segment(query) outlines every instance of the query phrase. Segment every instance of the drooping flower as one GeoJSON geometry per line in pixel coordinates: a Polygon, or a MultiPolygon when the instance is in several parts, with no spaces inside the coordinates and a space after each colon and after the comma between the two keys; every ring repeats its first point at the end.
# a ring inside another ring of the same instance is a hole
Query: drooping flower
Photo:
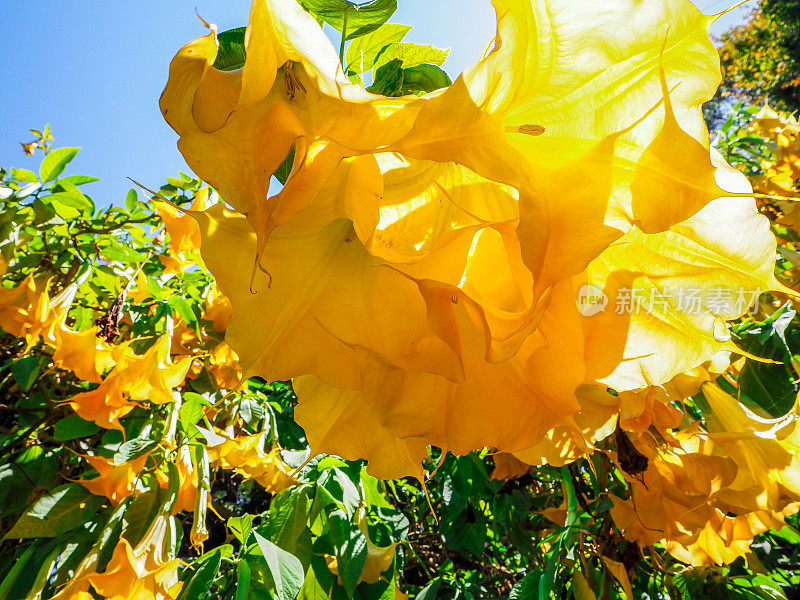
{"type": "Polygon", "coordinates": [[[292,379],[300,402],[296,414],[314,450],[369,460],[370,472],[381,477],[417,475],[427,443],[460,454],[485,445],[508,453],[536,449],[544,461],[571,461],[610,428],[620,404],[592,412],[584,407],[577,388],[600,384],[624,393],[662,384],[723,350],[734,350],[726,324],[748,308],[710,295],[712,289],[748,294],[779,286],[772,273],[775,244],[766,221],[757,214],[747,182],[710,153],[699,105],[713,94],[719,77],[717,55],[707,36],[711,18],[702,16],[690,2],[622,3],[613,10],[593,2],[495,0],[499,26],[493,50],[448,88],[424,96],[389,99],[373,96],[344,80],[333,49],[314,20],[290,0],[256,0],[246,38],[247,62],[240,72],[221,73],[212,67],[217,50],[213,34],[189,44],[175,57],[161,105],[188,162],[235,210],[218,205],[197,214],[204,260],[234,308],[225,339],[239,356],[244,378],[292,379]],[[594,285],[608,298],[609,310],[588,318],[579,312],[574,299],[583,285],[594,285]],[[268,178],[295,144],[297,159],[282,192],[268,199],[268,178]],[[664,300],[617,311],[625,289],[664,300]],[[699,288],[701,302],[690,311],[670,291],[699,288]],[[556,437],[574,441],[567,455],[556,437]]]}
{"type": "MultiPolygon", "coordinates": [[[[195,222],[180,209],[166,202],[156,202],[155,207],[164,224],[166,229],[170,236],[170,250],[173,255],[180,255],[195,252],[200,249],[200,235],[195,222]]],[[[195,195],[194,200],[189,210],[205,210],[209,204],[209,187],[203,187],[195,195]]]]}
{"type": "Polygon", "coordinates": [[[635,447],[647,456],[648,464],[639,481],[631,476],[632,496],[627,501],[615,497],[612,518],[627,538],[648,545],[662,542],[670,553],[680,560],[695,565],[729,563],[748,552],[754,536],[771,528],[781,529],[785,515],[794,514],[800,505],[800,481],[797,477],[800,448],[797,430],[798,405],[782,418],[768,419],[754,414],[711,381],[700,385],[707,406],[704,429],[699,421],[667,437],[663,443],[657,444],[646,435],[639,437],[635,447]]]}
{"type": "Polygon", "coordinates": [[[221,389],[233,389],[237,387],[241,380],[242,372],[238,362],[238,356],[224,340],[211,349],[209,355],[209,364],[207,367],[208,372],[212,375],[221,389]]]}
{"type": "Polygon", "coordinates": [[[60,315],[55,309],[57,308],[51,300],[48,290],[50,283],[50,277],[42,277],[36,278],[31,274],[15,287],[0,287],[0,327],[9,334],[26,339],[26,351],[33,347],[38,341],[41,335],[46,333],[59,319],[60,315]]]}
{"type": "MultiPolygon", "coordinates": [[[[177,467],[178,479],[178,486],[176,498],[172,508],[172,514],[176,515],[182,511],[194,511],[198,490],[198,476],[197,471],[192,459],[190,446],[184,445],[177,449],[177,455],[174,460],[177,467]]],[[[169,476],[161,470],[157,470],[156,475],[158,479],[160,487],[166,489],[169,484],[169,476]]]]}
{"type": "Polygon", "coordinates": [[[791,200],[768,200],[774,209],[778,208],[777,223],[796,230],[800,224],[800,210],[797,202],[791,198],[800,198],[800,126],[795,115],[780,114],[766,104],[755,117],[751,126],[754,133],[770,141],[775,160],[766,161],[762,164],[763,174],[752,178],[754,187],[757,191],[790,199],[791,200]]]}
{"type": "Polygon", "coordinates": [[[88,456],[84,457],[98,473],[98,477],[86,480],[79,480],[79,483],[92,493],[107,497],[114,505],[118,504],[134,490],[136,480],[145,464],[147,457],[146,455],[122,464],[115,464],[114,459],[108,459],[98,456],[88,456]]]}
{"type": "Polygon", "coordinates": [[[501,480],[508,479],[516,479],[528,473],[531,466],[517,459],[514,455],[507,453],[499,453],[494,455],[494,468],[491,475],[492,479],[497,479],[501,480]]]}
{"type": "Polygon", "coordinates": [[[102,379],[102,374],[114,365],[113,347],[98,336],[100,329],[97,325],[81,331],[75,331],[65,325],[63,321],[54,328],[53,337],[54,352],[52,358],[55,366],[64,370],[73,372],[78,378],[91,383],[100,383],[102,379]]]}
{"type": "Polygon", "coordinates": [[[182,383],[193,360],[191,356],[184,357],[174,364],[170,358],[171,334],[163,336],[142,355],[135,355],[128,344],[122,344],[116,347],[112,353],[115,366],[96,389],[71,397],[68,401],[77,414],[87,420],[93,421],[102,427],[120,429],[119,419],[131,411],[136,405],[130,401],[146,401],[157,404],[166,404],[173,401],[173,388],[182,383]]]}
{"type": "MultiPolygon", "coordinates": [[[[160,200],[155,203],[155,207],[170,237],[169,245],[170,255],[159,255],[159,259],[165,267],[165,273],[178,273],[195,264],[201,241],[199,231],[194,220],[185,213],[187,209],[178,207],[166,201],[160,200]]],[[[194,200],[188,210],[205,210],[211,203],[210,191],[207,186],[196,192],[194,200]]]]}
{"type": "Polygon", "coordinates": [[[297,481],[292,475],[292,470],[284,461],[278,448],[274,447],[267,451],[263,449],[264,439],[264,434],[242,435],[234,437],[220,436],[218,431],[209,442],[208,452],[211,465],[233,470],[241,475],[246,479],[251,479],[257,482],[267,491],[274,494],[295,485],[297,481]]]}
{"type": "Polygon", "coordinates": [[[178,579],[179,560],[175,559],[160,565],[153,569],[147,569],[128,542],[123,537],[116,547],[108,565],[103,573],[89,575],[87,579],[98,593],[109,600],[152,600],[156,598],[162,600],[175,600],[183,584],[178,579]]]}
{"type": "MultiPolygon", "coordinates": [[[[233,310],[230,300],[218,290],[216,286],[211,286],[205,299],[205,307],[204,318],[212,321],[213,327],[217,332],[224,332],[227,328],[229,322],[233,314],[233,310]]],[[[200,234],[198,227],[198,237],[200,234]]]]}

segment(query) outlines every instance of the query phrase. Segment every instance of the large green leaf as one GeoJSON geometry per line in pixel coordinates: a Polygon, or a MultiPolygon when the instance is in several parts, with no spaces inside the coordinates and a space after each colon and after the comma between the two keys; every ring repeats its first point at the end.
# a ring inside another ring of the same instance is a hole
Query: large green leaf
{"type": "Polygon", "coordinates": [[[397,0],[375,0],[359,4],[353,3],[346,0],[301,0],[302,6],[307,10],[345,35],[345,39],[351,40],[369,33],[375,30],[387,21],[397,9],[397,0]]]}
{"type": "Polygon", "coordinates": [[[139,457],[153,449],[157,444],[155,440],[144,438],[134,438],[121,445],[113,457],[115,465],[120,465],[126,463],[139,457]]]}
{"type": "Polygon", "coordinates": [[[366,537],[361,530],[356,527],[343,511],[337,510],[330,514],[329,519],[331,539],[336,547],[336,552],[339,576],[342,580],[347,593],[352,597],[365,566],[368,552],[368,546],[366,537]]]}
{"type": "Polygon", "coordinates": [[[391,97],[402,96],[402,90],[404,74],[402,67],[402,60],[395,59],[381,66],[376,72],[374,78],[374,83],[366,89],[372,93],[391,97]]]}
{"type": "Polygon", "coordinates": [[[43,540],[37,540],[27,546],[23,552],[18,552],[13,566],[8,572],[3,574],[3,578],[0,584],[0,600],[6,600],[13,598],[26,598],[43,559],[48,543],[43,540]]]}
{"type": "Polygon", "coordinates": [[[449,49],[442,49],[429,45],[424,45],[400,42],[390,44],[380,51],[376,57],[372,68],[376,70],[381,66],[395,59],[401,60],[404,68],[407,68],[423,64],[427,64],[442,65],[446,59],[449,53],[449,49]]]}
{"type": "Polygon", "coordinates": [[[190,579],[184,585],[177,600],[199,600],[202,598],[207,598],[210,587],[219,570],[222,554],[217,547],[190,565],[188,569],[191,574],[190,579]]]}
{"type": "Polygon", "coordinates": [[[446,72],[436,65],[430,64],[424,64],[403,69],[403,82],[401,90],[404,94],[422,94],[434,91],[448,86],[453,82],[446,72]]]}
{"type": "Polygon", "coordinates": [[[74,219],[79,217],[90,218],[95,210],[94,204],[89,198],[79,191],[75,184],[61,180],[56,187],[57,191],[45,199],[54,207],[56,214],[66,220],[74,219]]]}
{"type": "Polygon", "coordinates": [[[86,421],[74,413],[56,422],[54,429],[54,438],[58,441],[67,441],[92,435],[100,431],[100,427],[90,421],[86,421]]]}
{"type": "Polygon", "coordinates": [[[25,356],[15,361],[11,367],[11,372],[15,380],[24,391],[29,391],[39,375],[41,363],[40,359],[35,356],[25,356]]]}
{"type": "Polygon", "coordinates": [[[252,532],[267,564],[275,589],[274,600],[294,600],[303,584],[304,576],[303,566],[298,558],[282,549],[262,536],[256,531],[252,532]]]}
{"type": "Polygon", "coordinates": [[[244,560],[238,562],[237,569],[236,594],[236,600],[248,600],[250,597],[250,591],[251,571],[248,563],[244,560]]]}
{"type": "Polygon", "coordinates": [[[529,573],[514,585],[509,595],[509,600],[533,600],[538,598],[539,581],[541,577],[541,571],[534,571],[529,573]]]}
{"type": "Polygon", "coordinates": [[[81,485],[77,483],[68,483],[57,488],[41,498],[24,514],[20,517],[4,539],[53,537],[72,530],[86,523],[97,511],[104,501],[101,497],[93,495],[81,485]]]}
{"type": "Polygon", "coordinates": [[[743,400],[748,400],[774,417],[782,416],[790,410],[800,389],[797,382],[797,374],[791,366],[794,355],[800,352],[800,324],[791,305],[787,303],[782,309],[761,322],[747,325],[745,330],[738,332],[738,341],[742,348],[752,354],[774,362],[762,362],[748,358],[740,373],[738,380],[739,389],[743,400]]]}
{"type": "Polygon", "coordinates": [[[246,27],[239,27],[222,32],[217,35],[218,45],[218,51],[213,67],[219,70],[226,71],[236,70],[243,67],[246,59],[246,52],[244,42],[246,27]]]}
{"type": "Polygon", "coordinates": [[[352,73],[357,74],[365,73],[373,68],[376,59],[381,51],[391,44],[401,41],[412,28],[406,25],[392,24],[387,23],[370,33],[354,40],[347,49],[346,58],[348,74],[352,73]]]}
{"type": "Polygon", "coordinates": [[[298,555],[297,547],[306,529],[306,524],[311,506],[311,500],[309,496],[309,486],[284,490],[273,498],[270,505],[267,523],[264,533],[275,543],[293,554],[298,555]]]}
{"type": "Polygon", "coordinates": [[[439,588],[441,587],[442,579],[436,579],[423,588],[416,596],[416,600],[436,600],[438,596],[439,588]]]}
{"type": "Polygon", "coordinates": [[[242,545],[246,546],[253,526],[253,517],[249,514],[245,514],[238,517],[231,517],[227,522],[227,526],[229,530],[239,541],[242,545]]]}
{"type": "Polygon", "coordinates": [[[49,153],[44,159],[40,167],[40,178],[42,182],[54,181],[65,169],[67,164],[74,159],[80,148],[60,148],[49,153]]]}

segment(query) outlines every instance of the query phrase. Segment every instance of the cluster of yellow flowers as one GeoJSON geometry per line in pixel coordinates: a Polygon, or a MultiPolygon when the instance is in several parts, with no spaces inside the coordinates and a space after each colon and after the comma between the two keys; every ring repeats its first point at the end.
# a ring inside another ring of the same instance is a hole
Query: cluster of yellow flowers
{"type": "MultiPolygon", "coordinates": [[[[753,186],[756,191],[786,198],[800,198],[800,126],[795,115],[780,114],[766,104],[755,117],[751,126],[752,132],[768,140],[775,159],[763,165],[764,171],[763,175],[753,178],[753,186]]],[[[779,200],[775,203],[780,212],[777,223],[796,230],[800,228],[800,211],[796,202],[779,200]]]]}
{"type": "MultiPolygon", "coordinates": [[[[7,333],[26,340],[26,353],[41,341],[51,352],[54,366],[98,387],[65,399],[77,415],[104,428],[125,431],[119,420],[141,403],[168,405],[177,418],[176,390],[180,389],[188,377],[196,377],[204,366],[222,389],[237,388],[241,374],[236,355],[224,341],[215,344],[210,334],[201,340],[202,327],[190,328],[177,319],[172,330],[161,336],[142,355],[134,352],[131,338],[117,343],[106,341],[98,324],[76,332],[66,323],[81,277],[51,298],[52,279],[28,277],[15,287],[0,288],[0,326],[7,333]]],[[[81,455],[97,473],[96,477],[77,481],[93,494],[106,497],[115,506],[143,492],[142,477],[148,462],[160,488],[176,487],[169,509],[156,517],[139,543],[133,549],[126,539],[121,537],[103,574],[96,573],[100,549],[93,550],[81,563],[72,580],[54,597],[63,600],[91,600],[90,588],[105,599],[176,599],[183,583],[178,581],[179,561],[174,558],[174,525],[168,517],[184,511],[196,511],[198,500],[210,507],[208,493],[200,495],[201,485],[197,465],[188,445],[175,446],[175,418],[170,418],[171,425],[160,440],[175,469],[170,473],[165,460],[153,463],[150,451],[121,464],[100,455],[81,455]]],[[[297,483],[276,447],[265,453],[261,436],[238,437],[218,446],[209,442],[209,452],[214,458],[214,465],[233,470],[247,479],[254,479],[274,494],[297,483]]],[[[157,207],[171,236],[172,262],[164,266],[182,270],[195,264],[200,241],[196,221],[166,205],[157,207]]],[[[217,332],[224,332],[231,317],[231,302],[213,287],[208,292],[202,317],[217,332]]],[[[139,304],[150,297],[140,270],[130,300],[139,304]]],[[[192,545],[202,544],[207,538],[204,522],[192,530],[192,545]]],[[[200,192],[193,208],[204,207],[207,196],[200,192]]],[[[206,412],[213,419],[213,409],[206,412]]]]}
{"type": "Polygon", "coordinates": [[[664,540],[673,554],[693,564],[728,561],[744,552],[753,534],[775,523],[796,504],[794,414],[773,423],[750,413],[711,382],[702,387],[711,409],[708,423],[692,422],[674,404],[697,391],[700,383],[725,370],[724,354],[737,351],[726,325],[753,304],[721,300],[781,288],[773,273],[776,245],[767,220],[757,212],[749,182],[711,149],[699,106],[713,95],[720,78],[718,56],[707,35],[714,17],[703,16],[689,0],[620,1],[611,7],[589,0],[493,0],[499,22],[491,51],[447,88],[419,97],[381,98],[348,81],[322,28],[293,0],[255,0],[246,34],[246,64],[239,71],[223,72],[212,67],[218,50],[215,31],[188,44],[174,57],[160,109],[180,136],[179,147],[193,170],[217,189],[227,204],[192,213],[200,227],[203,259],[234,308],[226,339],[238,356],[244,377],[292,379],[299,402],[295,416],[306,432],[313,451],[366,459],[375,477],[423,476],[422,463],[428,444],[460,455],[485,446],[497,451],[509,473],[515,470],[508,453],[525,463],[563,465],[594,450],[596,442],[618,431],[646,461],[629,499],[616,501],[613,515],[628,537],[647,543],[664,540]],[[270,176],[294,148],[292,173],[279,193],[268,196],[270,176]]]}

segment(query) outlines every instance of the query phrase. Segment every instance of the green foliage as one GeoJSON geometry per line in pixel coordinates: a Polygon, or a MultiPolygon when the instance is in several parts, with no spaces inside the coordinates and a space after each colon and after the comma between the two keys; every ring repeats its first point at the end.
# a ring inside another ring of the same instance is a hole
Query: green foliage
{"type": "Polygon", "coordinates": [[[354,3],[347,0],[300,0],[301,5],[320,20],[330,25],[343,36],[344,40],[351,40],[375,31],[389,19],[397,9],[397,0],[373,0],[362,3],[354,3]]]}
{"type": "Polygon", "coordinates": [[[713,144],[729,164],[751,177],[763,174],[763,164],[774,159],[769,141],[749,131],[749,127],[759,109],[757,106],[747,106],[741,102],[737,102],[727,114],[725,120],[714,133],[713,144]]]}
{"type": "Polygon", "coordinates": [[[375,66],[376,60],[390,45],[401,42],[407,33],[411,30],[410,26],[386,23],[372,32],[356,39],[348,46],[346,57],[346,70],[349,75],[361,74],[371,70],[375,66]]]}
{"type": "Polygon", "coordinates": [[[744,24],[733,27],[722,35],[719,41],[723,78],[723,83],[712,104],[711,112],[718,111],[726,99],[733,98],[749,104],[759,105],[767,101],[779,108],[791,111],[800,108],[800,0],[761,0],[760,4],[751,14],[744,24]]]}
{"type": "Polygon", "coordinates": [[[246,52],[244,42],[246,27],[239,27],[219,33],[217,36],[218,44],[218,52],[213,67],[223,71],[230,71],[239,69],[243,67],[246,59],[246,52]]]}

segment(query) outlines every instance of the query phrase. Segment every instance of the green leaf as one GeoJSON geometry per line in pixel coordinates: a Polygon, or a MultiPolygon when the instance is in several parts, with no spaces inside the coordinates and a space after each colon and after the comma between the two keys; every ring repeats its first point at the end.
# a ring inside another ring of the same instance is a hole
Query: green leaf
{"type": "Polygon", "coordinates": [[[336,552],[339,575],[349,596],[352,597],[365,566],[368,552],[368,546],[366,537],[363,532],[354,525],[342,510],[336,510],[329,515],[329,522],[332,540],[336,547],[336,552]]]}
{"type": "Polygon", "coordinates": [[[107,261],[118,261],[126,263],[139,263],[144,258],[141,254],[130,247],[113,238],[105,238],[106,243],[101,248],[101,254],[107,261]]]}
{"type": "Polygon", "coordinates": [[[509,595],[509,600],[533,600],[538,598],[539,580],[541,576],[541,572],[530,572],[522,579],[515,584],[509,595]]]}
{"type": "Polygon", "coordinates": [[[0,465],[0,516],[5,516],[19,511],[25,504],[26,495],[31,491],[32,487],[19,465],[11,464],[0,465]]]}
{"type": "Polygon", "coordinates": [[[79,175],[72,175],[57,180],[56,184],[70,183],[77,186],[98,181],[101,181],[101,178],[91,176],[79,175]]]}
{"type": "Polygon", "coordinates": [[[59,463],[53,450],[47,451],[42,446],[32,445],[24,449],[15,462],[17,467],[24,472],[27,481],[45,488],[52,488],[53,480],[59,468],[59,463]]]}
{"type": "Polygon", "coordinates": [[[182,296],[177,294],[173,294],[168,299],[168,304],[174,311],[178,313],[187,324],[190,324],[196,321],[196,317],[189,302],[182,296]]]}
{"type": "Polygon", "coordinates": [[[800,532],[792,527],[787,525],[778,531],[777,531],[772,534],[790,543],[796,545],[800,544],[800,532]]]}
{"type": "Polygon", "coordinates": [[[302,585],[304,577],[304,571],[301,563],[298,558],[282,549],[262,536],[254,530],[253,535],[265,559],[275,586],[275,600],[293,600],[298,593],[302,585]]]}
{"type": "Polygon", "coordinates": [[[393,60],[398,59],[402,61],[404,69],[424,64],[442,65],[449,54],[449,49],[442,49],[429,45],[424,45],[409,43],[392,43],[382,50],[376,58],[373,68],[377,70],[381,66],[393,60]]]}
{"type": "Polygon", "coordinates": [[[241,544],[246,546],[252,529],[253,521],[252,515],[246,513],[239,517],[231,517],[227,522],[227,526],[241,544]]]}
{"type": "MultiPolygon", "coordinates": [[[[330,596],[325,586],[318,577],[314,566],[312,564],[306,573],[303,585],[299,593],[297,600],[329,600],[330,596]]],[[[331,575],[324,564],[320,568],[320,573],[330,577],[331,575]]],[[[328,589],[334,584],[330,583],[327,587],[328,589]]]]}
{"type": "Polygon", "coordinates": [[[136,190],[132,188],[128,192],[126,196],[125,203],[126,207],[129,212],[132,212],[135,208],[137,204],[138,200],[138,195],[136,190]]]}
{"type": "Polygon", "coordinates": [[[44,159],[40,167],[39,172],[40,178],[42,182],[54,181],[65,169],[67,164],[73,160],[80,148],[60,148],[49,153],[44,159]]]}
{"type": "Polygon", "coordinates": [[[447,73],[439,67],[431,64],[424,64],[403,69],[403,83],[401,89],[402,94],[422,94],[431,92],[448,86],[453,83],[447,73]]]}
{"type": "Polygon", "coordinates": [[[473,502],[469,501],[466,510],[460,512],[453,521],[442,526],[441,534],[447,546],[454,550],[473,554],[480,557],[483,553],[487,537],[487,529],[485,516],[481,510],[473,507],[473,502]]]}
{"type": "Polygon", "coordinates": [[[55,440],[63,442],[92,435],[100,431],[100,427],[90,421],[86,421],[74,413],[56,422],[54,428],[54,436],[55,440]]]}
{"type": "Polygon", "coordinates": [[[31,183],[35,183],[39,182],[39,178],[36,174],[29,170],[21,168],[15,168],[17,169],[12,169],[12,173],[15,179],[31,183]]]}
{"type": "Polygon", "coordinates": [[[213,67],[222,71],[230,71],[239,69],[243,67],[245,63],[246,55],[244,40],[246,27],[240,27],[222,32],[217,35],[218,45],[218,51],[213,67]]]}
{"type": "Polygon", "coordinates": [[[15,380],[24,391],[29,391],[39,375],[41,364],[39,358],[34,356],[25,356],[15,361],[11,367],[11,373],[15,380]]]}
{"type": "Polygon", "coordinates": [[[402,89],[404,73],[402,66],[402,60],[395,59],[381,66],[375,73],[374,82],[367,90],[372,93],[392,97],[402,95],[401,89],[402,89]]]}
{"type": "Polygon", "coordinates": [[[18,199],[22,199],[27,197],[34,193],[41,188],[41,183],[35,182],[31,182],[33,183],[28,183],[19,189],[14,192],[13,196],[18,199]]]}
{"type": "Polygon", "coordinates": [[[311,500],[308,494],[308,485],[301,488],[295,488],[282,491],[273,498],[270,504],[266,528],[264,530],[265,535],[275,543],[293,554],[298,555],[297,546],[305,531],[311,504],[311,500]]]}
{"type": "Polygon", "coordinates": [[[346,58],[348,73],[360,74],[371,70],[379,53],[392,43],[400,42],[412,28],[411,26],[387,23],[372,32],[354,40],[347,49],[346,58]]]}
{"type": "Polygon", "coordinates": [[[236,600],[247,600],[250,596],[250,587],[251,573],[249,564],[244,560],[238,562],[237,569],[236,600]]]}
{"type": "Polygon", "coordinates": [[[139,457],[146,453],[156,446],[157,442],[151,439],[143,438],[134,438],[121,445],[113,457],[115,465],[120,465],[126,463],[139,457]]]}
{"type": "Polygon", "coordinates": [[[302,6],[307,10],[330,25],[340,33],[345,33],[345,39],[350,40],[367,34],[377,29],[387,21],[397,9],[397,0],[374,0],[361,4],[357,4],[344,0],[301,0],[302,6]]]}
{"type": "Polygon", "coordinates": [[[218,572],[222,557],[222,554],[218,548],[211,551],[193,563],[189,568],[195,567],[194,573],[184,586],[179,595],[177,600],[199,600],[207,597],[211,585],[218,572]]]}
{"type": "Polygon", "coordinates": [[[283,185],[285,184],[291,172],[293,166],[295,154],[295,147],[293,146],[284,160],[278,168],[272,175],[283,185]]]}
{"type": "Polygon", "coordinates": [[[81,485],[77,483],[68,483],[57,488],[38,500],[31,509],[20,517],[11,530],[3,539],[54,537],[72,530],[86,523],[97,511],[104,501],[102,497],[93,495],[81,485]]]}
{"type": "Polygon", "coordinates": [[[203,406],[209,406],[210,402],[198,394],[190,392],[187,392],[182,395],[183,402],[179,410],[179,422],[184,431],[190,436],[194,436],[198,431],[196,424],[203,416],[203,406]]]}
{"type": "Polygon", "coordinates": [[[33,576],[37,568],[37,560],[41,555],[40,551],[43,543],[40,539],[28,545],[23,552],[17,554],[16,560],[11,568],[8,572],[3,574],[3,578],[0,582],[0,599],[7,600],[10,598],[22,598],[26,597],[29,590],[33,576]]]}
{"type": "Polygon", "coordinates": [[[77,187],[73,184],[68,182],[60,182],[57,186],[65,191],[54,193],[46,198],[51,204],[58,215],[66,220],[74,219],[81,216],[88,218],[92,216],[95,208],[93,203],[89,198],[79,191],[77,187]]]}
{"type": "MultiPolygon", "coordinates": [[[[440,579],[436,579],[423,588],[416,596],[415,600],[436,600],[438,596],[439,589],[441,586],[442,581],[440,579]]],[[[513,595],[513,589],[512,592],[513,595]]]]}
{"type": "Polygon", "coordinates": [[[162,501],[162,490],[158,486],[154,486],[155,488],[137,496],[131,500],[123,516],[124,537],[133,545],[139,542],[142,537],[155,517],[162,501]]]}
{"type": "Polygon", "coordinates": [[[739,375],[738,384],[742,396],[774,417],[783,416],[790,410],[800,389],[796,381],[796,375],[789,366],[793,361],[792,356],[800,351],[800,326],[793,308],[787,303],[783,308],[762,322],[748,325],[746,331],[738,332],[740,347],[754,355],[776,361],[772,363],[759,362],[748,358],[739,375]]]}

